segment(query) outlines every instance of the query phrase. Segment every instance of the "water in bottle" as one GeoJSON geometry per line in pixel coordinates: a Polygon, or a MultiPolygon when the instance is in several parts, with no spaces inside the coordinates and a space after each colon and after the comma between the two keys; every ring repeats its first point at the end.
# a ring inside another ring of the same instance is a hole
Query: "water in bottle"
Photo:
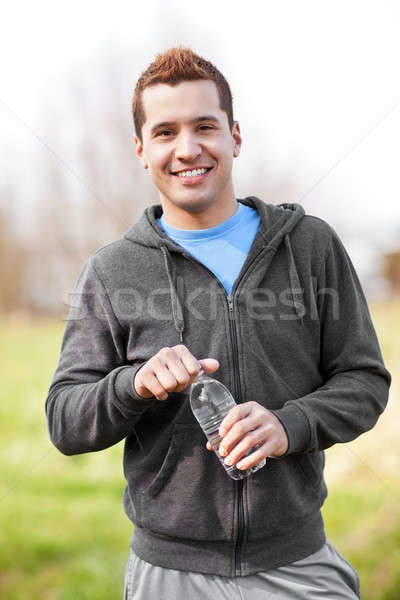
{"type": "MultiPolygon", "coordinates": [[[[221,463],[230,477],[237,480],[246,478],[266,464],[265,458],[256,465],[248,469],[244,470],[238,469],[235,465],[229,466],[225,464],[224,459],[219,453],[219,446],[222,439],[219,434],[218,430],[222,421],[231,409],[236,406],[236,402],[227,388],[220,382],[206,375],[201,368],[197,378],[190,387],[190,402],[193,413],[203,430],[221,463]]],[[[258,446],[254,446],[241,458],[243,458],[256,450],[258,446]]]]}

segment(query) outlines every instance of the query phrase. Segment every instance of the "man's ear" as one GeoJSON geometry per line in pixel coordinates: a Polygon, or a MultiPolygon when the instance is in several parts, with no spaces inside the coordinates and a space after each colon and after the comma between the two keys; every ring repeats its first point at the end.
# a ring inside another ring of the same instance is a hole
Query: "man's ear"
{"type": "Polygon", "coordinates": [[[136,155],[140,161],[143,167],[146,169],[148,168],[148,165],[146,160],[144,156],[143,145],[140,141],[137,136],[134,136],[134,139],[136,147],[136,155]]]}
{"type": "Polygon", "coordinates": [[[232,127],[233,148],[233,156],[235,157],[239,156],[242,143],[242,140],[240,132],[240,127],[238,122],[234,120],[233,129],[232,127]]]}

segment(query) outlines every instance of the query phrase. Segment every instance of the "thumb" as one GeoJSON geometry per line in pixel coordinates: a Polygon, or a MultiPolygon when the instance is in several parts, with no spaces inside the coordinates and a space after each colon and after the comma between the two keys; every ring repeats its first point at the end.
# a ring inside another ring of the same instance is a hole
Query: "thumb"
{"type": "Polygon", "coordinates": [[[218,360],[211,358],[208,358],[204,359],[200,359],[199,361],[206,375],[207,374],[212,373],[219,369],[220,365],[218,360]]]}

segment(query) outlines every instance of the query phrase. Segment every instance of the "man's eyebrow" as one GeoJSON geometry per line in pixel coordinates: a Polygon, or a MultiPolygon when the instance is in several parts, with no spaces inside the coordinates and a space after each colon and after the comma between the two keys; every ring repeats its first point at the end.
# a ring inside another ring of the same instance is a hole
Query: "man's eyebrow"
{"type": "Polygon", "coordinates": [[[219,119],[213,115],[206,115],[198,117],[197,118],[192,121],[194,122],[208,121],[219,122],[219,119]]]}
{"type": "MultiPolygon", "coordinates": [[[[176,122],[170,121],[163,121],[165,122],[161,122],[154,124],[151,128],[150,133],[152,134],[156,131],[160,129],[160,128],[169,127],[176,125],[176,122]]],[[[219,122],[219,119],[213,115],[205,115],[197,117],[190,122],[192,123],[196,123],[200,122],[205,121],[219,122]]]]}

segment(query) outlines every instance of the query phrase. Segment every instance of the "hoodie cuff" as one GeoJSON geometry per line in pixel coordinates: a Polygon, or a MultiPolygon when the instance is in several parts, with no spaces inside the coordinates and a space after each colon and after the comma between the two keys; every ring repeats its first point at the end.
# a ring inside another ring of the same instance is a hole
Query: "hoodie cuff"
{"type": "Polygon", "coordinates": [[[280,409],[272,410],[270,411],[279,419],[285,430],[288,440],[288,450],[279,458],[283,458],[289,454],[309,452],[311,437],[311,431],[307,416],[292,401],[280,409]]]}
{"type": "Polygon", "coordinates": [[[134,381],[136,373],[143,365],[141,364],[138,366],[127,366],[120,370],[116,377],[114,386],[116,391],[114,403],[124,416],[128,418],[144,411],[157,400],[154,396],[147,398],[141,397],[136,391],[134,387],[134,381]]]}

